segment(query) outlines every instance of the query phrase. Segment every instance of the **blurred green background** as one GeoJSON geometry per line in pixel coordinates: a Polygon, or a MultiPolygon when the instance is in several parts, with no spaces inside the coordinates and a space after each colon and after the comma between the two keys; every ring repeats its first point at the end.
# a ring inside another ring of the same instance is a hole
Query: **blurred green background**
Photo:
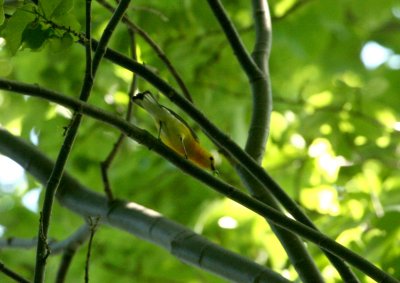
{"type": "MultiPolygon", "coordinates": [[[[273,44],[270,66],[274,103],[271,131],[263,166],[304,209],[322,231],[395,276],[400,278],[400,116],[399,112],[400,100],[400,2],[393,0],[314,1],[276,0],[269,2],[273,20],[273,44]]],[[[280,245],[262,218],[208,189],[147,149],[126,139],[109,173],[116,197],[137,202],[191,228],[222,246],[246,256],[293,279],[297,278],[280,245]]],[[[198,108],[221,129],[241,145],[245,144],[251,110],[251,98],[249,85],[225,37],[204,0],[156,1],[134,0],[129,9],[129,16],[159,44],[185,81],[198,108]]],[[[21,49],[13,57],[7,34],[0,38],[0,76],[29,83],[36,83],[74,97],[78,96],[84,75],[84,48],[77,43],[73,35],[60,33],[45,25],[32,26],[21,49]]],[[[110,282],[118,277],[118,282],[225,282],[217,277],[183,264],[159,248],[114,229],[103,227],[95,234],[90,269],[92,282],[110,282]]],[[[0,125],[36,145],[53,159],[57,156],[71,112],[64,108],[42,100],[0,92],[0,125]]],[[[0,236],[5,237],[35,237],[39,205],[35,199],[42,186],[29,176],[22,173],[14,178],[4,169],[0,175],[0,236]]],[[[99,164],[107,156],[118,136],[116,130],[85,117],[66,169],[88,187],[103,192],[99,164]]],[[[131,73],[104,60],[99,70],[89,102],[124,117],[128,102],[127,93],[131,78],[131,73]]],[[[246,46],[250,51],[255,41],[250,1],[223,1],[246,46]]],[[[3,249],[0,254],[0,259],[29,279],[33,277],[35,250],[19,251],[3,249]]],[[[82,224],[84,220],[56,204],[50,236],[60,240],[82,224]]],[[[157,55],[141,38],[137,37],[138,59],[175,87],[176,83],[157,55]]],[[[54,16],[54,21],[80,32],[84,31],[84,1],[76,1],[67,14],[54,16]]],[[[111,14],[93,1],[93,37],[99,38],[111,14]]],[[[128,55],[130,41],[126,27],[121,23],[112,38],[111,47],[128,55]]],[[[68,275],[68,283],[83,280],[86,245],[80,249],[68,275]]],[[[340,282],[335,272],[315,246],[310,244],[311,252],[328,282],[340,282]]],[[[221,178],[238,187],[243,187],[226,160],[222,160],[219,170],[221,178]]],[[[136,124],[157,134],[152,121],[142,110],[135,109],[133,119],[136,124]]],[[[50,258],[47,279],[52,282],[59,263],[60,256],[50,258]]],[[[206,148],[214,149],[212,144],[188,118],[206,148]]],[[[139,90],[157,91],[143,80],[139,80],[139,90]]],[[[159,101],[187,117],[163,97],[159,101]]],[[[6,158],[0,157],[0,164],[6,164],[6,158]]]]}

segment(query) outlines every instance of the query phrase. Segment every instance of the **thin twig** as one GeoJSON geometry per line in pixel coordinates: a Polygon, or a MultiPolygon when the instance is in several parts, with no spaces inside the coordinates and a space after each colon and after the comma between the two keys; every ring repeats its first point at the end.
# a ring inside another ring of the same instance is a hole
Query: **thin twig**
{"type": "Polygon", "coordinates": [[[77,250],[75,249],[66,248],[62,256],[61,261],[59,267],[57,271],[55,282],[57,283],[61,283],[65,282],[66,276],[68,272],[70,266],[75,255],[77,250]]]}
{"type": "Polygon", "coordinates": [[[170,20],[166,15],[159,10],[156,9],[148,6],[142,6],[136,5],[132,7],[132,10],[141,11],[148,12],[146,13],[152,14],[160,18],[162,21],[167,22],[170,20]]]}
{"type": "Polygon", "coordinates": [[[91,231],[89,226],[86,224],[80,228],[72,235],[65,240],[54,244],[53,249],[53,254],[58,252],[63,251],[63,255],[57,273],[55,282],[60,283],[64,282],[71,263],[74,256],[79,247],[85,242],[90,235],[91,231]]]}
{"type": "MultiPolygon", "coordinates": [[[[48,247],[47,238],[49,229],[51,214],[52,209],[55,195],[60,182],[64,167],[65,166],[69,151],[75,137],[67,134],[54,167],[52,173],[49,178],[46,189],[45,197],[39,223],[38,240],[36,257],[35,276],[35,282],[40,283],[44,281],[44,275],[47,258],[50,252],[48,247]]],[[[71,127],[77,125],[74,123],[72,123],[71,127]]]]}
{"type": "Polygon", "coordinates": [[[30,282],[17,273],[10,269],[5,266],[4,263],[0,262],[0,271],[2,272],[10,278],[14,280],[19,283],[30,283],[30,282]]]}
{"type": "MultiPolygon", "coordinates": [[[[84,242],[88,236],[88,230],[87,225],[83,225],[85,226],[80,227],[76,232],[64,240],[60,241],[57,241],[53,239],[49,241],[49,247],[51,250],[53,255],[60,253],[68,248],[76,248],[80,246],[84,242]]],[[[28,239],[22,238],[10,237],[5,239],[0,239],[0,248],[3,249],[9,248],[10,249],[16,248],[19,249],[30,249],[36,247],[37,243],[37,238],[32,238],[28,239]]]]}
{"type": "MultiPolygon", "coordinates": [[[[108,176],[108,170],[125,138],[125,135],[121,133],[109,154],[104,161],[101,162],[100,166],[102,178],[106,195],[110,202],[114,200],[114,198],[108,176]]],[[[136,51],[136,46],[135,35],[133,31],[129,29],[129,35],[131,39],[131,52],[133,60],[136,60],[137,56],[136,51]]],[[[131,98],[137,88],[137,75],[133,72],[130,88],[128,92],[128,97],[131,98]]],[[[128,106],[125,119],[126,121],[130,121],[132,110],[133,103],[131,99],[129,99],[128,106]]]]}
{"type": "MultiPolygon", "coordinates": [[[[159,57],[164,63],[176,81],[185,97],[190,101],[193,102],[192,97],[186,85],[181,77],[168,58],[164,52],[158,44],[142,29],[134,23],[125,15],[122,20],[126,25],[136,33],[142,37],[153,49],[159,57]]],[[[99,3],[108,10],[112,12],[115,10],[110,4],[103,0],[97,0],[98,4],[99,3]]]]}
{"type": "MultiPolygon", "coordinates": [[[[35,278],[35,283],[42,283],[44,280],[45,269],[47,257],[50,252],[48,248],[47,239],[49,228],[52,209],[55,195],[59,185],[68,157],[73,145],[82,117],[81,113],[75,113],[69,126],[63,144],[61,148],[51,175],[50,175],[46,190],[39,226],[37,251],[36,255],[35,278]]],[[[130,0],[122,0],[114,13],[101,37],[98,47],[95,52],[93,62],[91,56],[92,40],[85,41],[86,53],[86,64],[85,77],[79,98],[83,101],[87,101],[90,95],[93,84],[94,77],[101,60],[103,58],[107,45],[112,33],[128,7],[130,0]]],[[[86,37],[91,39],[91,0],[87,0],[86,5],[86,37]]]]}
{"type": "Polygon", "coordinates": [[[91,251],[94,235],[97,228],[98,223],[100,218],[98,217],[94,217],[96,218],[89,217],[88,221],[90,228],[90,236],[88,244],[88,248],[86,256],[85,267],[85,283],[88,283],[89,281],[89,267],[90,263],[91,251]]]}
{"type": "Polygon", "coordinates": [[[130,2],[130,0],[121,0],[118,5],[114,12],[103,33],[100,40],[99,41],[99,45],[96,49],[96,51],[93,60],[93,73],[96,73],[98,67],[100,63],[100,62],[104,56],[109,41],[118,23],[121,21],[130,2]]]}

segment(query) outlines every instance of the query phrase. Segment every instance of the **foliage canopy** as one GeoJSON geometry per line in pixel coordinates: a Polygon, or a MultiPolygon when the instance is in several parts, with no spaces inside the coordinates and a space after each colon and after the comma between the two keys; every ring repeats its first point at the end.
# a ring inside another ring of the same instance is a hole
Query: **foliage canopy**
{"type": "MultiPolygon", "coordinates": [[[[399,88],[400,50],[398,30],[400,19],[400,4],[396,1],[351,1],[275,0],[269,2],[272,16],[273,38],[269,68],[274,103],[269,137],[262,165],[284,189],[304,210],[322,232],[378,266],[396,278],[400,278],[400,142],[399,88]],[[369,63],[374,57],[382,60],[369,63]]],[[[275,236],[263,218],[206,188],[202,183],[188,176],[144,146],[126,139],[110,168],[109,175],[114,194],[121,199],[131,200],[152,209],[192,229],[216,243],[286,275],[293,281],[297,274],[275,236]]],[[[166,54],[190,91],[195,105],[209,119],[241,146],[246,143],[252,108],[249,83],[211,10],[204,1],[155,1],[133,0],[127,12],[128,17],[151,37],[166,54]]],[[[85,1],[39,1],[39,5],[0,0],[0,76],[6,78],[56,90],[70,97],[78,98],[85,71],[85,49],[81,44],[85,23],[85,1]]],[[[166,252],[142,240],[112,228],[101,226],[94,235],[89,277],[94,282],[110,282],[118,276],[118,282],[226,282],[218,277],[183,264],[166,252]]],[[[22,95],[13,95],[0,90],[0,126],[34,144],[51,159],[57,158],[72,111],[54,103],[22,95]]],[[[103,194],[100,167],[118,138],[119,132],[96,120],[85,117],[65,169],[83,184],[103,194]]],[[[35,238],[39,212],[23,202],[42,185],[29,175],[24,175],[15,185],[0,180],[0,224],[4,231],[2,237],[35,238]]],[[[132,80],[131,72],[104,59],[97,73],[89,103],[124,118],[129,101],[127,94],[132,80]]],[[[251,51],[254,42],[254,24],[250,4],[245,1],[224,1],[225,7],[245,46],[251,51]]],[[[180,87],[160,57],[142,36],[135,34],[137,59],[174,87],[180,87]]],[[[84,223],[84,219],[55,203],[50,232],[51,238],[61,240],[84,223]]],[[[1,253],[0,260],[27,278],[33,278],[35,250],[17,251],[5,248],[1,253]]],[[[99,40],[112,14],[95,0],[92,7],[92,37],[99,40]]],[[[131,56],[131,40],[126,26],[120,23],[113,35],[109,47],[131,56]]],[[[309,245],[309,250],[327,282],[341,282],[337,274],[316,246],[309,245]]],[[[220,154],[219,178],[245,191],[245,187],[229,162],[220,154]]],[[[68,282],[82,281],[87,248],[80,248],[68,274],[68,282]]],[[[218,150],[194,122],[180,109],[160,95],[160,101],[184,117],[193,127],[205,147],[218,150]]],[[[133,108],[133,123],[157,135],[153,122],[141,109],[133,108]]],[[[49,258],[46,278],[54,279],[61,255],[49,258]]],[[[138,89],[158,92],[148,81],[138,78],[138,89]]],[[[369,282],[366,276],[356,271],[362,282],[369,282]]]]}

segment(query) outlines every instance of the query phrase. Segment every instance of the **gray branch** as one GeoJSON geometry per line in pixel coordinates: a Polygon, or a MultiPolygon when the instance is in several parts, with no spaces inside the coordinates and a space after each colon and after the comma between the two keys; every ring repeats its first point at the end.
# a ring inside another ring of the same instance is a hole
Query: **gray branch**
{"type": "MultiPolygon", "coordinates": [[[[279,274],[250,260],[216,245],[185,227],[164,217],[157,212],[132,202],[118,201],[110,211],[107,199],[85,187],[67,173],[64,173],[57,195],[57,199],[63,206],[84,217],[93,216],[99,216],[103,224],[109,225],[128,232],[140,238],[153,243],[169,251],[172,255],[189,264],[211,272],[234,282],[248,283],[263,282],[290,282],[279,274]]],[[[46,182],[53,166],[53,162],[45,156],[36,148],[23,140],[12,135],[5,130],[0,128],[0,152],[18,163],[43,184],[46,182]]]]}

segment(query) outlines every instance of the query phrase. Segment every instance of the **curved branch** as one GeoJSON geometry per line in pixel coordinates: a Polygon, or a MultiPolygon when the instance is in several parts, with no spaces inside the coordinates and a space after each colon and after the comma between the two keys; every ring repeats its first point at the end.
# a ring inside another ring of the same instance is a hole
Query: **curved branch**
{"type": "MultiPolygon", "coordinates": [[[[271,221],[275,224],[287,230],[297,234],[314,243],[321,248],[330,252],[342,258],[372,278],[382,282],[398,282],[397,280],[360,256],[316,230],[289,218],[261,202],[250,197],[234,187],[216,178],[175,153],[175,152],[163,144],[157,139],[147,132],[132,125],[120,118],[109,114],[98,108],[81,101],[61,95],[53,91],[43,89],[36,85],[12,82],[8,80],[0,79],[0,89],[16,92],[33,96],[41,97],[60,104],[102,121],[118,129],[139,143],[147,146],[168,160],[183,171],[199,180],[216,191],[228,197],[271,221]]],[[[261,171],[264,175],[259,178],[269,178],[277,188],[282,190],[268,174],[260,167],[256,165],[256,171],[261,171]]]]}
{"type": "Polygon", "coordinates": [[[250,81],[254,81],[258,79],[263,77],[261,70],[257,66],[251,57],[248,53],[242,42],[238,33],[232,23],[229,19],[222,5],[219,0],[207,0],[208,3],[219,23],[225,34],[227,39],[229,42],[234,53],[250,81]]]}
{"type": "Polygon", "coordinates": [[[247,140],[245,149],[247,153],[257,161],[257,163],[260,163],[265,153],[265,145],[269,136],[270,120],[272,109],[272,94],[270,78],[268,66],[269,64],[269,58],[271,50],[272,32],[271,20],[268,5],[266,0],[252,0],[253,16],[255,24],[255,42],[252,54],[252,57],[254,61],[263,73],[263,77],[258,80],[250,80],[252,90],[253,104],[253,109],[248,139],[247,140]]]}
{"type": "MultiPolygon", "coordinates": [[[[246,144],[245,151],[260,164],[265,152],[265,146],[268,135],[270,123],[270,117],[272,109],[272,92],[270,86],[270,80],[268,68],[268,63],[271,47],[272,28],[268,6],[266,0],[252,0],[253,16],[255,23],[255,36],[256,34],[254,49],[252,53],[253,60],[264,75],[263,79],[255,80],[250,82],[252,93],[253,108],[251,121],[248,138],[246,144]]],[[[269,222],[272,229],[287,253],[290,260],[303,282],[324,282],[321,274],[307,250],[302,240],[295,235],[269,222]]],[[[245,186],[255,198],[281,212],[281,208],[271,194],[250,174],[238,164],[235,168],[245,186]]]]}
{"type": "Polygon", "coordinates": [[[255,42],[252,54],[253,59],[257,66],[262,70],[264,74],[268,74],[268,63],[271,51],[272,39],[272,30],[271,17],[268,5],[267,0],[252,0],[252,5],[254,22],[255,34],[255,42]]]}
{"type": "MultiPolygon", "coordinates": [[[[262,130],[263,125],[269,128],[270,122],[270,117],[272,110],[272,94],[268,64],[269,58],[271,51],[272,31],[271,18],[268,5],[266,0],[252,0],[253,12],[255,21],[256,41],[252,55],[258,67],[262,69],[266,77],[266,85],[261,84],[261,87],[253,93],[253,105],[254,109],[249,138],[246,145],[246,151],[253,157],[254,148],[264,149],[264,141],[262,135],[256,133],[262,130]],[[262,103],[266,100],[266,106],[262,103]]],[[[337,270],[345,282],[359,282],[356,276],[344,262],[332,254],[325,252],[326,256],[337,270]]],[[[256,180],[240,168],[242,175],[251,189],[253,195],[258,195],[258,199],[271,199],[272,202],[268,202],[268,204],[276,205],[272,199],[270,193],[263,188],[256,180]]],[[[312,278],[317,275],[311,275],[308,271],[302,275],[308,278],[312,278]]],[[[278,233],[286,232],[280,231],[280,227],[276,227],[278,233]]],[[[256,154],[261,154],[261,152],[256,152],[256,154]]]]}
{"type": "Polygon", "coordinates": [[[265,145],[269,134],[270,122],[270,118],[272,110],[272,93],[270,85],[268,70],[268,62],[271,46],[271,24],[268,7],[267,3],[263,0],[253,0],[253,11],[256,28],[256,40],[252,57],[248,53],[243,44],[238,33],[229,18],[219,0],[208,0],[208,3],[220,24],[233,51],[249,79],[253,98],[253,109],[251,122],[249,130],[249,137],[246,144],[246,152],[259,163],[260,163],[265,152],[265,145]]]}
{"type": "MultiPolygon", "coordinates": [[[[132,202],[117,201],[110,212],[107,199],[94,192],[90,191],[67,173],[64,173],[57,195],[58,200],[63,206],[84,217],[99,216],[103,223],[128,232],[138,237],[155,244],[169,251],[176,257],[191,265],[214,273],[229,280],[246,283],[265,283],[269,282],[284,283],[291,283],[289,281],[277,273],[265,267],[259,265],[246,258],[217,246],[201,236],[181,225],[165,218],[157,212],[132,202]]],[[[53,166],[53,162],[44,155],[36,148],[19,138],[0,128],[0,151],[17,162],[44,185],[53,166]]]]}

